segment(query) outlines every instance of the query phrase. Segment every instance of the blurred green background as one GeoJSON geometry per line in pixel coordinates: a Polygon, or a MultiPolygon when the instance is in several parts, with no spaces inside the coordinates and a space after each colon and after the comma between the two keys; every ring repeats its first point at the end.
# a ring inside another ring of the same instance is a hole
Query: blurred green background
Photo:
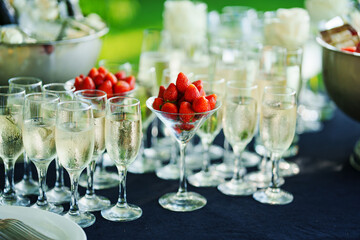
{"type": "MultiPolygon", "coordinates": [[[[99,59],[110,59],[122,62],[129,61],[134,63],[138,62],[141,48],[142,37],[142,33],[144,29],[152,27],[162,27],[162,14],[164,7],[164,0],[80,0],[80,5],[84,14],[86,15],[93,12],[99,14],[108,24],[110,28],[110,32],[105,36],[102,50],[99,59]]],[[[209,0],[204,1],[208,6],[208,11],[216,10],[219,11],[225,6],[248,6],[260,11],[269,11],[281,8],[304,7],[304,0],[209,0]]]]}

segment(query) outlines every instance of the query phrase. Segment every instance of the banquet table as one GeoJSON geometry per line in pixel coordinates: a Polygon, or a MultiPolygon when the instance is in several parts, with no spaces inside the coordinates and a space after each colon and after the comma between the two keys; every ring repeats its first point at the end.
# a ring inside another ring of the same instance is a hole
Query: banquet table
{"type": "MultiPolygon", "coordinates": [[[[84,229],[89,240],[96,239],[242,239],[360,239],[360,173],[351,167],[348,160],[355,143],[360,136],[360,124],[351,119],[336,109],[334,118],[324,124],[324,128],[321,132],[301,134],[299,144],[299,154],[291,159],[300,165],[300,173],[296,176],[286,178],[283,187],[294,195],[294,201],[290,204],[282,206],[265,205],[257,202],[251,197],[233,197],[224,195],[215,188],[196,188],[188,185],[188,190],[198,192],[207,198],[207,206],[197,211],[184,213],[172,212],[162,208],[158,203],[158,198],[168,192],[177,191],[178,181],[167,181],[157,178],[154,173],[137,175],[129,173],[127,180],[127,196],[128,202],[140,206],[143,211],[142,217],[136,221],[128,222],[110,222],[101,217],[100,212],[95,212],[96,220],[95,224],[84,229]]],[[[113,204],[117,201],[118,188],[97,191],[98,194],[109,197],[113,204]]],[[[50,186],[54,183],[54,163],[49,167],[48,182],[50,186]]],[[[17,163],[15,179],[19,180],[22,175],[22,163],[17,163]]],[[[1,186],[4,180],[3,169],[0,172],[1,186]]],[[[216,144],[221,144],[223,136],[216,138],[216,144]]],[[[80,193],[84,195],[85,189],[80,187],[80,193]]],[[[36,200],[36,196],[31,196],[32,203],[36,200]]],[[[68,209],[68,205],[63,206],[68,209]]]]}

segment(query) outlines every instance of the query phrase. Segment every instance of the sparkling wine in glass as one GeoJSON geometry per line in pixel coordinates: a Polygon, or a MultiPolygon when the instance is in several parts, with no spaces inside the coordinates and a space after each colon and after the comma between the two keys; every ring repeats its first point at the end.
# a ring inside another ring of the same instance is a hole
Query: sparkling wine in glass
{"type": "Polygon", "coordinates": [[[81,90],[74,93],[77,100],[83,101],[88,103],[92,106],[94,121],[94,133],[95,139],[93,157],[87,169],[88,182],[86,193],[79,201],[79,206],[82,211],[98,211],[106,208],[110,206],[110,200],[105,197],[101,196],[95,194],[94,184],[94,175],[97,159],[102,156],[102,154],[105,150],[105,113],[106,107],[107,95],[104,91],[98,90],[81,90]]]}
{"type": "Polygon", "coordinates": [[[23,151],[23,134],[22,136],[23,107],[25,94],[25,90],[23,88],[15,87],[9,87],[1,86],[0,89],[0,156],[4,163],[5,167],[5,186],[0,203],[0,205],[12,205],[27,206],[31,203],[29,199],[17,196],[14,186],[14,168],[15,162],[22,153],[23,151]]]}
{"type": "Polygon", "coordinates": [[[48,202],[45,191],[46,187],[46,176],[49,164],[56,157],[55,134],[55,128],[57,105],[60,101],[57,95],[50,93],[42,92],[44,93],[34,93],[26,95],[25,100],[23,119],[23,139],[24,149],[29,159],[35,164],[38,174],[40,190],[39,191],[39,195],[36,203],[32,205],[32,207],[56,213],[61,213],[64,208],[60,205],[56,206],[48,202]]]}
{"type": "Polygon", "coordinates": [[[227,83],[226,93],[227,91],[226,99],[224,105],[223,124],[224,134],[227,140],[231,145],[233,149],[235,157],[233,178],[231,180],[219,185],[218,188],[221,192],[227,195],[242,196],[250,195],[255,192],[257,188],[255,184],[244,179],[244,172],[242,170],[243,160],[241,156],[242,153],[248,144],[253,138],[258,120],[257,107],[257,85],[254,85],[245,81],[231,81],[227,83]]]}
{"type": "MultiPolygon", "coordinates": [[[[203,160],[202,170],[199,172],[189,176],[187,181],[192,185],[198,187],[213,187],[217,186],[225,180],[218,175],[214,174],[210,169],[210,160],[209,151],[212,144],[215,138],[219,133],[222,127],[222,117],[223,113],[222,109],[220,109],[213,113],[202,125],[197,131],[197,135],[200,137],[203,149],[203,160]]],[[[194,79],[202,80],[203,84],[203,89],[208,95],[212,94],[216,94],[218,100],[222,100],[225,93],[225,79],[214,80],[210,79],[208,75],[196,75],[194,79]]]]}
{"type": "MultiPolygon", "coordinates": [[[[24,157],[24,173],[23,178],[20,182],[16,183],[15,187],[17,192],[22,195],[39,194],[39,187],[37,183],[32,179],[31,163],[25,152],[24,157]]],[[[32,77],[16,77],[9,79],[9,86],[12,87],[21,87],[25,89],[26,94],[38,92],[42,92],[42,83],[41,79],[32,77]]]]}
{"type": "Polygon", "coordinates": [[[277,205],[281,205],[291,203],[293,200],[293,195],[279,188],[278,183],[279,174],[278,173],[278,165],[282,155],[290,146],[293,140],[295,133],[297,109],[296,98],[296,93],[293,89],[285,87],[267,87],[264,91],[261,108],[260,123],[260,133],[262,141],[267,150],[271,153],[272,170],[272,174],[270,186],[268,188],[259,190],[253,194],[254,199],[262,203],[277,205]]]}
{"type": "Polygon", "coordinates": [[[134,98],[126,97],[115,97],[108,100],[108,103],[106,112],[105,135],[105,141],[107,150],[110,157],[115,163],[119,173],[119,178],[120,182],[119,187],[119,197],[117,203],[113,207],[101,211],[101,215],[106,219],[113,221],[131,221],[137,219],[142,215],[142,211],[140,207],[127,203],[126,196],[126,182],[127,168],[135,159],[139,151],[141,143],[141,133],[142,129],[140,105],[140,101],[134,98]]]}
{"type": "MultiPolygon", "coordinates": [[[[69,188],[64,185],[64,169],[59,162],[58,157],[55,158],[56,174],[56,179],[54,188],[50,190],[46,193],[49,202],[57,204],[63,203],[70,202],[71,198],[71,193],[69,188]]],[[[43,86],[43,92],[55,94],[60,98],[60,102],[73,100],[74,95],[75,87],[71,85],[63,83],[51,83],[43,86]]]]}
{"type": "Polygon", "coordinates": [[[180,160],[179,164],[180,178],[179,187],[177,193],[170,193],[166,194],[159,199],[159,204],[164,208],[172,211],[183,212],[193,211],[201,208],[205,206],[207,202],[206,198],[197,193],[187,191],[185,156],[186,145],[192,138],[200,127],[206,120],[208,118],[220,108],[222,102],[218,101],[214,109],[206,112],[189,114],[172,113],[168,113],[156,110],[152,107],[155,97],[150,97],[146,103],[148,108],[152,110],[160,120],[164,123],[178,143],[180,148],[180,160]],[[181,120],[183,117],[193,119],[195,120],[192,122],[186,123],[181,120]]]}
{"type": "Polygon", "coordinates": [[[70,176],[71,184],[71,198],[70,209],[64,216],[73,221],[83,228],[90,226],[94,223],[96,219],[94,215],[88,212],[80,212],[78,204],[78,181],[81,173],[89,164],[92,159],[94,148],[95,137],[94,136],[94,122],[92,108],[89,103],[78,101],[66,101],[58,104],[58,109],[56,121],[55,136],[56,149],[60,164],[64,167],[70,176]]]}

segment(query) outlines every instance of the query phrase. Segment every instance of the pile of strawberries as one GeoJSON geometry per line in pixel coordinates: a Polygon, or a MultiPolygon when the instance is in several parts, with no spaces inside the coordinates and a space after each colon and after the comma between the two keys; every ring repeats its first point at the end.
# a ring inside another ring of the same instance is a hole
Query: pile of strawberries
{"type": "Polygon", "coordinates": [[[75,85],[76,90],[91,89],[98,89],[106,92],[108,97],[111,97],[114,93],[119,94],[124,93],[130,91],[134,89],[136,80],[133,75],[126,76],[125,71],[120,71],[114,74],[108,71],[105,67],[101,66],[98,68],[92,68],[86,77],[82,74],[75,78],[74,87],[75,85]]]}
{"type": "Polygon", "coordinates": [[[202,81],[198,80],[192,83],[188,79],[184,73],[180,72],[177,77],[176,84],[172,83],[165,89],[165,86],[160,86],[158,97],[154,100],[153,104],[153,108],[159,111],[170,113],[180,113],[179,116],[180,120],[184,123],[192,122],[196,120],[194,117],[194,113],[200,113],[208,111],[214,109],[216,104],[217,96],[214,94],[206,96],[203,86],[202,81]]]}

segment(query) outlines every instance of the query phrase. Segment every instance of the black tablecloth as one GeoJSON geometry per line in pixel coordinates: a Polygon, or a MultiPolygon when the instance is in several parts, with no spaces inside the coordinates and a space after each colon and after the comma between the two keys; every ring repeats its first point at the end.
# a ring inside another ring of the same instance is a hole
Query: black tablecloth
{"type": "MultiPolygon", "coordinates": [[[[147,174],[139,175],[129,174],[127,184],[128,202],[136,204],[142,208],[143,216],[136,221],[123,223],[115,222],[110,222],[102,218],[99,212],[95,213],[97,219],[94,225],[85,229],[87,236],[89,240],[96,239],[360,239],[360,172],[355,171],[349,164],[348,160],[356,141],[360,136],[360,124],[352,120],[337,110],[334,119],[326,123],[323,131],[319,133],[304,134],[300,136],[300,153],[293,160],[300,165],[301,171],[299,175],[287,178],[283,188],[291,192],[294,196],[293,203],[283,206],[273,206],[260,204],[251,197],[232,197],[221,194],[216,188],[196,188],[189,186],[189,190],[198,192],[207,198],[208,202],[204,208],[193,212],[185,213],[172,212],[164,209],[158,204],[158,198],[168,192],[177,191],[178,181],[167,181],[159,179],[153,174],[147,174]]],[[[101,195],[109,197],[112,202],[116,202],[118,194],[118,187],[108,190],[96,191],[101,195]]],[[[54,179],[54,167],[52,163],[49,170],[48,183],[52,186],[54,179]]],[[[16,179],[21,176],[22,166],[17,163],[16,179]]],[[[84,189],[80,187],[80,192],[84,194],[84,189]]],[[[3,170],[0,177],[3,183],[3,170]]]]}

